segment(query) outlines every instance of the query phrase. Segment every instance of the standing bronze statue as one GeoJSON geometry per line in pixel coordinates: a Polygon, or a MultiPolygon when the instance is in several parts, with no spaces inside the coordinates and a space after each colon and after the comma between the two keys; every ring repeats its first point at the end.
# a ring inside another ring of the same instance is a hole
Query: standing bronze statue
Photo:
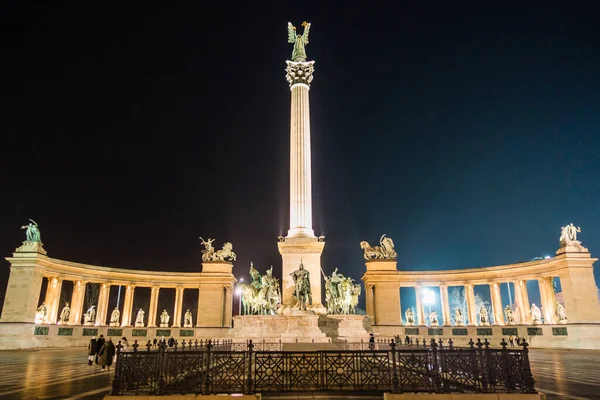
{"type": "Polygon", "coordinates": [[[299,268],[290,274],[295,283],[294,288],[292,294],[296,299],[298,301],[300,310],[306,310],[306,304],[312,305],[312,296],[310,282],[310,275],[308,270],[305,270],[302,261],[301,262],[299,268]]]}

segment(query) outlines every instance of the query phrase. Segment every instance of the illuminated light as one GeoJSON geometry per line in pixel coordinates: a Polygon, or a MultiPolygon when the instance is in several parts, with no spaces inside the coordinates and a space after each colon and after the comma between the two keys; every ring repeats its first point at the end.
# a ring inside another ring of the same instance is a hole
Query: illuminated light
{"type": "Polygon", "coordinates": [[[432,290],[426,289],[422,292],[423,303],[430,305],[435,303],[435,294],[432,290]]]}
{"type": "Polygon", "coordinates": [[[543,258],[546,259],[551,259],[551,256],[547,255],[543,258]]]}
{"type": "Polygon", "coordinates": [[[241,288],[238,287],[235,291],[235,294],[239,296],[240,296],[242,292],[241,288]]]}

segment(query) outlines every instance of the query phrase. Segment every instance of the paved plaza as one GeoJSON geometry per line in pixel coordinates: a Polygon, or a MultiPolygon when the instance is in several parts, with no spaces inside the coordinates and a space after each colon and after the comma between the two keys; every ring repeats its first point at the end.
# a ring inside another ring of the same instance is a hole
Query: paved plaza
{"type": "MultiPolygon", "coordinates": [[[[79,399],[92,400],[101,399],[108,393],[113,372],[101,372],[99,367],[87,365],[86,349],[80,348],[69,348],[67,349],[53,349],[6,351],[0,352],[0,399],[22,400],[79,399]]],[[[600,351],[592,351],[544,350],[532,349],[530,355],[531,363],[538,390],[547,394],[549,399],[600,399],[600,351]]]]}

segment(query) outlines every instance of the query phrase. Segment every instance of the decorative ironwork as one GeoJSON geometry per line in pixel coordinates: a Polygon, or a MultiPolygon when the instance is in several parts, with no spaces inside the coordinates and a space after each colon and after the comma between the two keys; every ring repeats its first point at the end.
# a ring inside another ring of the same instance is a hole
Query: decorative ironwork
{"type": "MultiPolygon", "coordinates": [[[[397,337],[393,339],[380,338],[376,341],[374,350],[361,349],[353,350],[298,352],[255,350],[266,343],[234,343],[229,340],[214,341],[206,340],[184,341],[169,350],[163,341],[156,351],[149,345],[133,345],[133,351],[121,352],[122,346],[118,344],[116,370],[111,393],[115,395],[137,394],[160,395],[166,394],[271,393],[306,392],[413,392],[444,393],[453,392],[536,393],[529,363],[527,343],[523,341],[523,349],[507,348],[504,339],[500,348],[492,348],[487,340],[470,341],[467,348],[456,348],[450,339],[445,345],[443,340],[397,342],[397,337]]],[[[369,346],[369,342],[345,343],[347,347],[369,346]]]]}

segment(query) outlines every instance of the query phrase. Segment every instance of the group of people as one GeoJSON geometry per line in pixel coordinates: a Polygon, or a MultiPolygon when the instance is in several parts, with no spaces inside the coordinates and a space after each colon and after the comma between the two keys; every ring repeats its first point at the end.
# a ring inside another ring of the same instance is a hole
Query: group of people
{"type": "Polygon", "coordinates": [[[515,342],[517,346],[521,346],[521,338],[517,335],[510,335],[509,338],[509,343],[511,347],[515,347],[515,342]]]}
{"type": "MultiPolygon", "coordinates": [[[[88,365],[93,365],[94,363],[101,366],[102,371],[105,371],[106,367],[109,371],[113,361],[116,352],[116,348],[110,337],[107,341],[101,334],[97,340],[94,336],[91,340],[88,345],[88,365]]],[[[126,342],[125,337],[121,340],[126,342]]]]}

